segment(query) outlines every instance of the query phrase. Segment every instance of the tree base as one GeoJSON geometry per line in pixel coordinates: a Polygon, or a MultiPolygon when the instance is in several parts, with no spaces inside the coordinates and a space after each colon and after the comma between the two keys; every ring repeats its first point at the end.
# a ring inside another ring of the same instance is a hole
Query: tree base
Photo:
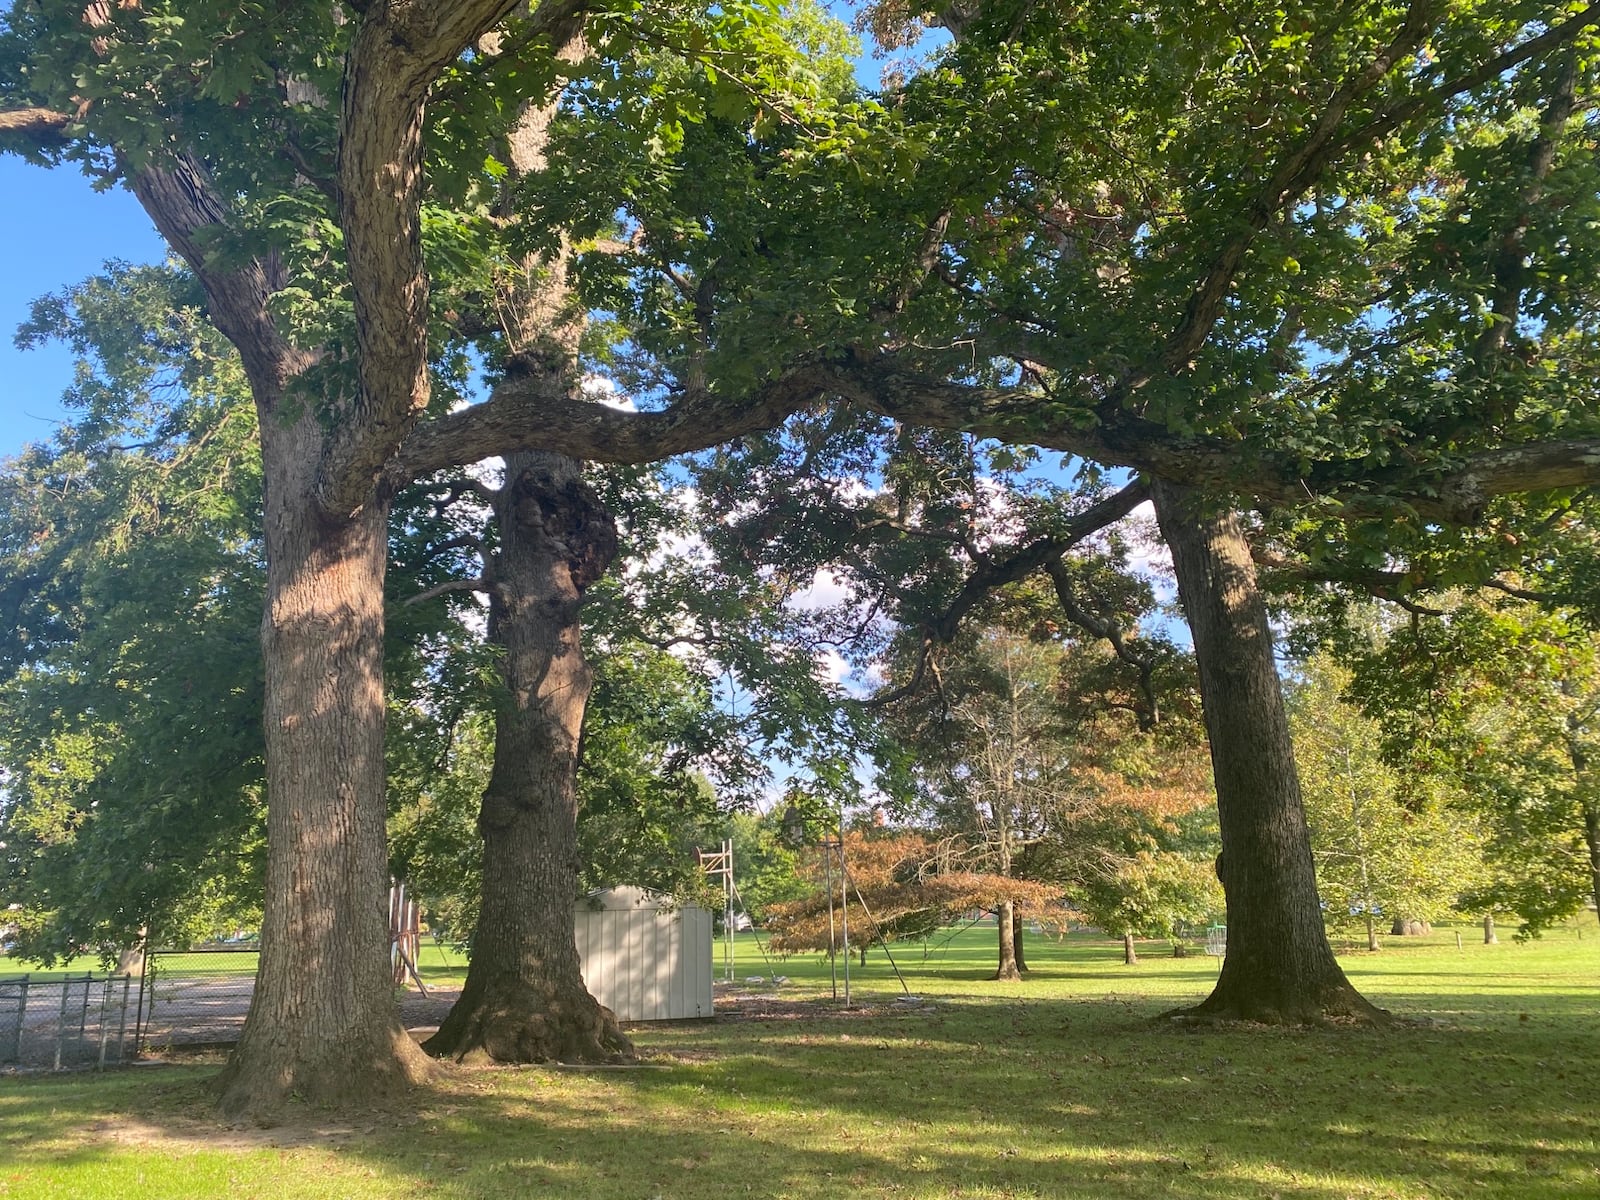
{"type": "Polygon", "coordinates": [[[1345,1026],[1386,1026],[1395,1022],[1391,1013],[1375,1006],[1345,981],[1325,986],[1297,989],[1291,994],[1280,988],[1219,987],[1200,1005],[1166,1011],[1157,1019],[1190,1024],[1246,1023],[1262,1025],[1345,1026]]]}
{"type": "Polygon", "coordinates": [[[622,1031],[613,1013],[581,989],[575,994],[552,994],[545,989],[524,985],[484,990],[475,996],[465,991],[435,1035],[422,1045],[425,1053],[469,1065],[557,1062],[570,1063],[619,1063],[634,1058],[632,1043],[622,1031]]]}
{"type": "Polygon", "coordinates": [[[298,1047],[299,1055],[273,1043],[243,1041],[212,1085],[220,1112],[229,1119],[265,1125],[277,1124],[292,1102],[320,1109],[380,1108],[405,1102],[413,1089],[430,1081],[436,1068],[397,1020],[364,1047],[341,1047],[319,1053],[306,1046],[298,1047]]]}

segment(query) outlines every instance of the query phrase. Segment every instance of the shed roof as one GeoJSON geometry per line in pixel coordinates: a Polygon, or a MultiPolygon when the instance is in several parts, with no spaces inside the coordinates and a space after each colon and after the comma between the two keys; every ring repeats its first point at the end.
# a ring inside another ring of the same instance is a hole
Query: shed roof
{"type": "Polygon", "coordinates": [[[642,909],[647,910],[658,910],[678,907],[672,897],[633,885],[619,885],[615,887],[588,892],[579,902],[579,906],[592,910],[609,911],[642,909]]]}

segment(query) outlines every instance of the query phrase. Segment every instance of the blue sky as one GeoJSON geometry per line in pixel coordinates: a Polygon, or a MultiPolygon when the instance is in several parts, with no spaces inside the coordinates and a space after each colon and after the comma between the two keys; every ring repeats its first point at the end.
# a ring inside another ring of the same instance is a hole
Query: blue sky
{"type": "Polygon", "coordinates": [[[165,256],[162,242],[133,197],[122,190],[99,194],[74,166],[46,170],[6,155],[0,158],[0,228],[8,232],[0,242],[0,378],[4,398],[0,402],[0,458],[12,456],[27,442],[48,440],[63,412],[59,399],[72,377],[71,355],[59,345],[19,352],[12,343],[17,326],[27,317],[31,300],[96,273],[107,259],[158,263],[165,256]]]}

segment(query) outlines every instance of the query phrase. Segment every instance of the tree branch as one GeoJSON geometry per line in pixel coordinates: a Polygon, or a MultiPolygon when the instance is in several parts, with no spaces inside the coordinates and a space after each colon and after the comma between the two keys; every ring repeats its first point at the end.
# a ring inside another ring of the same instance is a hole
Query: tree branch
{"type": "Polygon", "coordinates": [[[1045,570],[1051,579],[1060,605],[1068,620],[1093,636],[1108,642],[1117,658],[1134,669],[1142,702],[1123,706],[1135,714],[1141,732],[1150,732],[1161,720],[1160,706],[1153,682],[1154,661],[1132,652],[1116,622],[1096,617],[1078,602],[1069,572],[1059,557],[1045,564],[1045,570]]]}
{"type": "Polygon", "coordinates": [[[449,593],[468,591],[487,594],[493,590],[494,585],[486,578],[478,577],[470,579],[455,579],[446,581],[412,596],[401,602],[403,607],[411,607],[449,593]]]}
{"type": "MultiPolygon", "coordinates": [[[[338,183],[357,328],[359,395],[321,462],[319,497],[325,512],[342,517],[360,508],[428,402],[430,385],[427,355],[428,287],[421,247],[422,148],[426,94],[443,69],[518,6],[516,0],[397,0],[362,12],[347,59],[340,125],[338,183]]],[[[585,0],[545,0],[527,20],[527,26],[549,31],[581,22],[585,0]]]]}
{"type": "Polygon", "coordinates": [[[18,109],[0,110],[0,138],[15,138],[37,149],[48,149],[63,145],[68,141],[65,131],[73,118],[49,109],[35,107],[18,109]]]}

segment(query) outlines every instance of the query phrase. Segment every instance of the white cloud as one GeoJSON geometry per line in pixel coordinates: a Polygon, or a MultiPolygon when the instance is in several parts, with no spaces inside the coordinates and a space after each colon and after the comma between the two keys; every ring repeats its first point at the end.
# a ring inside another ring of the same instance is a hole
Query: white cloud
{"type": "Polygon", "coordinates": [[[842,684],[854,672],[851,664],[834,649],[824,649],[816,653],[815,658],[816,667],[826,681],[835,684],[842,684]]]}
{"type": "Polygon", "coordinates": [[[591,374],[585,377],[581,384],[581,389],[586,397],[607,407],[626,412],[638,412],[637,407],[632,397],[621,392],[613,381],[605,377],[591,374]]]}
{"type": "Polygon", "coordinates": [[[1158,584],[1170,584],[1174,568],[1170,551],[1159,535],[1153,504],[1145,500],[1117,525],[1130,545],[1129,565],[1137,573],[1158,584]]]}
{"type": "Polygon", "coordinates": [[[835,606],[849,599],[849,588],[846,580],[830,568],[824,567],[816,571],[810,584],[789,598],[789,606],[798,611],[814,611],[835,606]]]}

